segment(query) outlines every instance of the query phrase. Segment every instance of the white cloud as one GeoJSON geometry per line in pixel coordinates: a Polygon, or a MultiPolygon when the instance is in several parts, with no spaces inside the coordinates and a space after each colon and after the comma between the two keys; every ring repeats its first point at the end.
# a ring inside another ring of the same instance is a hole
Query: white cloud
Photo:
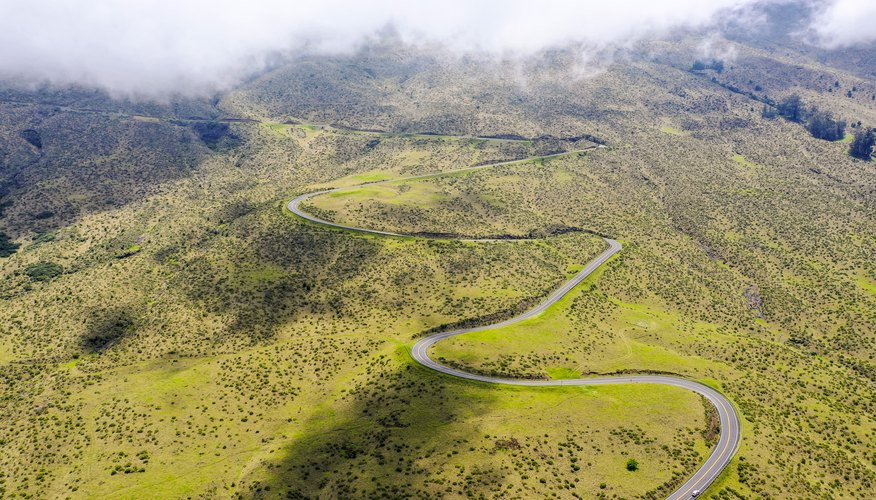
{"type": "Polygon", "coordinates": [[[811,23],[810,28],[816,35],[819,43],[827,48],[839,48],[876,42],[876,0],[833,0],[817,12],[811,23]]]}
{"type": "MultiPolygon", "coordinates": [[[[458,51],[508,55],[529,54],[554,46],[578,42],[594,49],[620,44],[681,27],[698,27],[710,24],[717,11],[748,6],[757,0],[557,0],[446,0],[430,2],[417,0],[30,0],[0,0],[0,78],[13,78],[30,82],[74,83],[104,88],[118,94],[156,96],[174,93],[195,93],[231,87],[247,74],[262,68],[274,54],[301,51],[349,52],[390,25],[407,43],[436,43],[458,51]]],[[[837,4],[857,3],[853,0],[840,0],[837,4]]]]}

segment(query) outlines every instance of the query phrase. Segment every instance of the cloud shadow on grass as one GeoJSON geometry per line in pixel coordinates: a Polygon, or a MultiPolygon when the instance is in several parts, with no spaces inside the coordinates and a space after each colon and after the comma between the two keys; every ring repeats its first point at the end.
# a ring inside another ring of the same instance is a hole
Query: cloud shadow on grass
{"type": "Polygon", "coordinates": [[[379,358],[371,367],[371,373],[357,383],[328,410],[318,412],[302,424],[307,432],[287,448],[285,455],[278,463],[269,466],[270,478],[247,478],[238,489],[245,498],[266,498],[284,495],[288,498],[332,497],[337,498],[390,497],[420,498],[434,496],[436,483],[458,495],[488,487],[499,488],[507,472],[493,466],[464,470],[457,467],[463,454],[484,443],[478,427],[464,425],[478,409],[486,409],[491,398],[472,401],[467,395],[466,382],[449,379],[414,365],[386,366],[386,358],[379,358]],[[468,481],[462,480],[465,475],[471,476],[468,481]]]}
{"type": "Polygon", "coordinates": [[[232,230],[233,248],[226,248],[230,241],[221,237],[204,243],[209,246],[214,244],[223,257],[218,259],[212,251],[193,257],[185,262],[174,281],[193,304],[207,312],[225,317],[228,322],[225,330],[228,334],[249,336],[253,341],[272,337],[276,328],[305,311],[312,314],[350,314],[343,308],[343,298],[333,286],[340,281],[359,274],[381,249],[381,245],[372,239],[351,237],[318,227],[294,222],[272,207],[266,212],[252,213],[252,220],[240,220],[232,230]]]}

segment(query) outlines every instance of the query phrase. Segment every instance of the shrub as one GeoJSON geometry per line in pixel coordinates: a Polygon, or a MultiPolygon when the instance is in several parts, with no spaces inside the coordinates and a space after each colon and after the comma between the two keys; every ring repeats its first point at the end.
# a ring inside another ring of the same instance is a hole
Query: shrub
{"type": "Polygon", "coordinates": [[[56,237],[54,233],[46,232],[47,233],[42,233],[36,236],[33,241],[34,244],[39,244],[54,241],[56,237]]]}
{"type": "Polygon", "coordinates": [[[876,136],[874,133],[873,129],[868,128],[860,130],[856,133],[853,141],[850,146],[850,155],[856,158],[868,161],[872,158],[873,151],[876,144],[876,136]]]}
{"type": "Polygon", "coordinates": [[[777,106],[779,115],[788,120],[799,123],[804,120],[804,110],[802,100],[799,95],[795,94],[786,98],[777,106]]]}
{"type": "Polygon", "coordinates": [[[26,267],[25,272],[33,281],[48,281],[62,274],[64,270],[62,266],[52,262],[40,262],[38,263],[32,264],[26,267]]]}
{"type": "Polygon", "coordinates": [[[717,73],[721,73],[724,68],[724,64],[723,60],[711,59],[710,61],[696,60],[693,64],[691,68],[692,71],[703,71],[709,69],[716,71],[717,73]]]}
{"type": "Polygon", "coordinates": [[[771,120],[776,118],[780,115],[777,110],[771,106],[765,104],[762,109],[761,116],[766,119],[770,119],[771,120]]]}
{"type": "Polygon", "coordinates": [[[830,112],[813,110],[813,112],[807,127],[812,136],[820,139],[832,141],[839,140],[844,137],[846,124],[844,121],[835,120],[830,112]]]}
{"type": "Polygon", "coordinates": [[[10,240],[9,236],[2,232],[0,232],[0,258],[8,257],[16,252],[20,245],[15,243],[10,240]]]}

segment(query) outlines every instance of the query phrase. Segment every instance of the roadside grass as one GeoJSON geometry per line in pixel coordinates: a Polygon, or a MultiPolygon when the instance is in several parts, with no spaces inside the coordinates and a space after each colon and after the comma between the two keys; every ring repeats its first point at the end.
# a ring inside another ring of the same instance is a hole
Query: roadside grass
{"type": "Polygon", "coordinates": [[[389,180],[398,176],[399,175],[395,172],[377,170],[361,174],[356,174],[342,178],[332,182],[332,184],[340,187],[348,185],[353,185],[372,182],[384,181],[389,180]]]}
{"type": "Polygon", "coordinates": [[[318,198],[319,202],[315,202],[320,209],[336,211],[345,207],[351,199],[357,199],[366,198],[380,203],[401,204],[425,208],[436,207],[441,201],[447,199],[446,195],[442,194],[437,187],[426,183],[404,182],[374,185],[333,192],[318,198]]]}
{"type": "MultiPolygon", "coordinates": [[[[574,154],[557,158],[537,158],[506,165],[468,170],[437,172],[418,179],[396,180],[335,192],[307,200],[310,206],[330,216],[330,220],[344,224],[404,233],[431,232],[480,237],[503,235],[522,237],[534,234],[538,237],[548,236],[544,232],[550,224],[547,215],[517,210],[513,195],[531,192],[529,183],[531,175],[548,176],[544,181],[552,185],[571,189],[576,186],[577,178],[566,166],[568,161],[585,162],[587,156],[574,154]]],[[[348,184],[348,179],[336,185],[348,184]]]]}
{"type": "Polygon", "coordinates": [[[435,344],[432,348],[432,357],[483,373],[519,376],[548,376],[555,378],[551,372],[561,369],[576,373],[606,374],[630,371],[675,373],[693,378],[723,368],[709,360],[677,352],[665,346],[675,344],[689,344],[704,334],[719,339],[715,325],[699,324],[682,335],[676,325],[682,321],[679,316],[654,305],[627,303],[601,296],[602,307],[611,311],[605,320],[582,327],[580,317],[569,313],[579,307],[581,295],[594,293],[592,286],[603,272],[601,268],[563,298],[537,317],[505,327],[460,335],[435,344]],[[559,367],[549,365],[558,361],[565,363],[559,367]]]}
{"type": "Polygon", "coordinates": [[[569,368],[561,367],[549,367],[545,369],[545,370],[550,378],[554,380],[567,379],[572,379],[581,378],[581,372],[569,368]]]}

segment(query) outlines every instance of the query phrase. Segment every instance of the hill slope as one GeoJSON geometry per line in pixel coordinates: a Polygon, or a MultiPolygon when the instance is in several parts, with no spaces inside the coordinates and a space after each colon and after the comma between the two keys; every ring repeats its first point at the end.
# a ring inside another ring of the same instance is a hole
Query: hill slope
{"type": "Polygon", "coordinates": [[[418,368],[404,351],[421,332],[450,323],[508,314],[544,295],[600,250],[598,238],[576,232],[537,242],[468,243],[360,237],[308,225],[284,212],[285,200],[318,187],[441,171],[560,150],[586,140],[604,140],[609,147],[589,155],[408,183],[405,188],[312,201],[315,208],[342,220],[390,229],[473,234],[527,234],[539,227],[578,227],[623,239],[625,252],[586,287],[530,326],[438,345],[435,354],[466,368],[518,376],[551,377],[590,372],[665,371],[710,381],[735,401],[745,421],[741,454],[710,493],[719,496],[860,496],[876,483],[873,360],[876,325],[876,166],[847,157],[847,144],[813,139],[800,124],[762,117],[763,100],[776,102],[793,93],[851,123],[876,126],[876,83],[866,75],[781,41],[726,42],[736,54],[721,70],[690,71],[704,39],[694,35],[649,43],[584,78],[572,53],[558,50],[526,64],[451,58],[381,42],[351,57],[313,57],[279,68],[210,102],[145,106],[61,92],[51,97],[18,92],[0,106],[1,229],[19,248],[0,260],[0,493],[12,496],[275,496],[531,495],[658,496],[695,469],[716,432],[700,399],[672,389],[612,388],[551,392],[489,389],[444,378],[418,368]],[[639,473],[624,469],[629,457],[642,464],[639,473]]]}

